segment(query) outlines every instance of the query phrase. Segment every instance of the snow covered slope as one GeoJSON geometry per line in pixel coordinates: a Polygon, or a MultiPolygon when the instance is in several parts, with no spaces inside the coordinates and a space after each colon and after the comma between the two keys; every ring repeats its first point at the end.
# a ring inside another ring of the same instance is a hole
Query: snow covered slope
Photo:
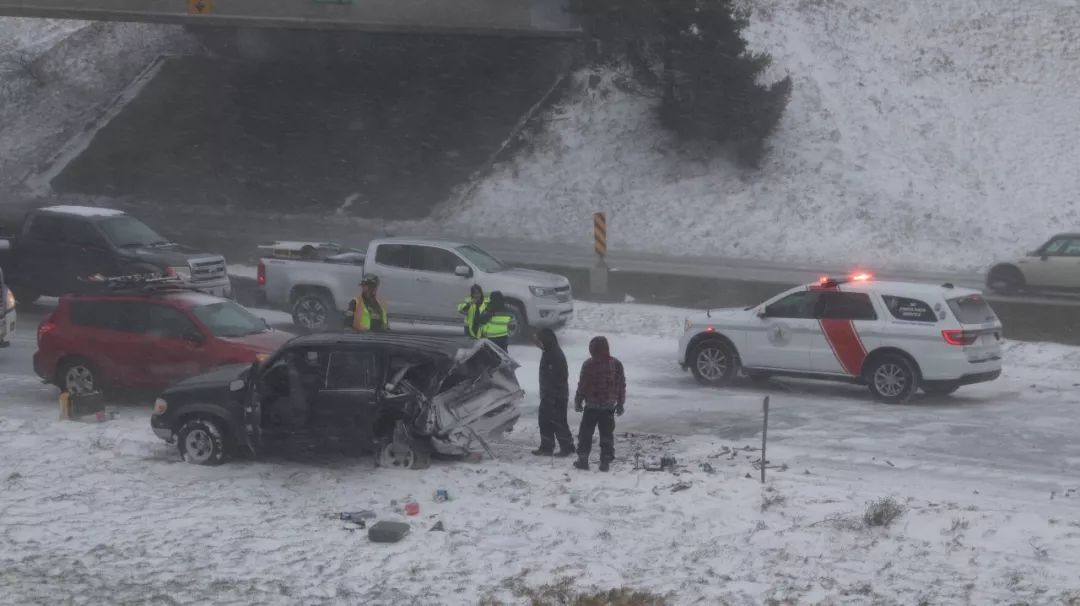
{"type": "Polygon", "coordinates": [[[178,27],[123,23],[98,23],[33,19],[0,18],[0,186],[11,186],[18,183],[59,149],[71,136],[98,118],[104,108],[131,80],[161,53],[197,52],[197,45],[178,27]]]}
{"type": "Polygon", "coordinates": [[[974,267],[1039,243],[1051,232],[1080,228],[1080,144],[1080,2],[1069,0],[890,0],[754,0],[750,40],[755,47],[773,53],[776,76],[791,73],[796,86],[766,166],[759,173],[741,173],[724,158],[693,160],[656,126],[649,101],[620,90],[612,74],[601,74],[599,86],[587,87],[588,74],[580,74],[578,91],[553,112],[545,130],[515,160],[499,168],[462,206],[446,214],[452,221],[481,230],[507,230],[540,239],[583,242],[591,231],[590,212],[608,211],[610,248],[839,263],[858,262],[913,267],[974,267]]]}

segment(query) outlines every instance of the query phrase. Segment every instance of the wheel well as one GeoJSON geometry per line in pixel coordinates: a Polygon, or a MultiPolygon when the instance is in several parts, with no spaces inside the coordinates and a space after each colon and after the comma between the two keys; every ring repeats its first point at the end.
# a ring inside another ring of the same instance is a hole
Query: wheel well
{"type": "Polygon", "coordinates": [[[64,386],[61,374],[66,365],[76,360],[84,360],[89,364],[93,364],[87,357],[77,354],[67,354],[58,361],[55,367],[54,374],[54,384],[62,389],[64,386]]]}
{"type": "Polygon", "coordinates": [[[294,286],[290,293],[290,305],[295,304],[299,298],[307,294],[321,294],[326,295],[332,305],[336,306],[333,295],[329,289],[323,286],[301,285],[297,286],[294,286]]]}
{"type": "MultiPolygon", "coordinates": [[[[735,355],[738,360],[739,352],[733,342],[725,334],[714,332],[704,332],[693,337],[687,346],[685,357],[689,358],[690,353],[695,347],[704,342],[712,340],[720,341],[727,345],[735,355]]],[[[689,365],[689,359],[685,360],[689,365]]]]}
{"type": "Polygon", "coordinates": [[[192,411],[180,415],[173,424],[173,433],[177,434],[184,425],[190,421],[202,418],[217,422],[222,432],[222,437],[229,443],[235,441],[234,429],[227,419],[223,418],[221,415],[205,411],[192,411]]]}
{"type": "Polygon", "coordinates": [[[999,272],[1006,271],[1013,272],[1020,277],[1022,281],[1025,280],[1023,272],[1017,265],[1010,263],[1001,263],[992,267],[988,273],[988,278],[992,277],[999,272]]]}
{"type": "Polygon", "coordinates": [[[889,355],[893,355],[901,357],[908,361],[921,381],[922,372],[920,367],[914,358],[909,354],[901,349],[889,347],[884,347],[873,351],[866,358],[863,364],[862,370],[862,374],[865,379],[867,370],[871,367],[872,363],[883,356],[889,355]]]}

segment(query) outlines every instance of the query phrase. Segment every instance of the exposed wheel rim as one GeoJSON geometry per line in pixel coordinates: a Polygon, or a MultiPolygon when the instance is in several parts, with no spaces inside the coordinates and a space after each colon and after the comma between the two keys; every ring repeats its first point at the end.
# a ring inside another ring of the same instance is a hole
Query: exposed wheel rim
{"type": "Polygon", "coordinates": [[[719,380],[726,376],[729,365],[728,357],[722,349],[714,346],[710,346],[699,350],[696,361],[696,367],[700,375],[704,378],[711,381],[719,380]]]}
{"type": "Polygon", "coordinates": [[[327,319],[327,312],[326,307],[320,300],[311,298],[304,298],[297,303],[296,314],[298,323],[303,327],[309,329],[318,329],[324,327],[327,319]]]}
{"type": "Polygon", "coordinates": [[[74,395],[86,395],[95,391],[95,382],[93,372],[85,365],[79,364],[69,368],[65,374],[65,388],[68,393],[74,395]]]}
{"type": "Polygon", "coordinates": [[[184,440],[185,454],[186,458],[191,462],[198,463],[203,463],[209,461],[214,451],[213,439],[209,432],[199,427],[188,432],[184,440]]]}
{"type": "Polygon", "coordinates": [[[887,363],[879,366],[875,371],[873,377],[875,389],[884,396],[892,398],[902,395],[908,383],[907,371],[898,364],[891,363],[887,363]]]}
{"type": "Polygon", "coordinates": [[[380,455],[380,465],[386,467],[392,467],[408,469],[412,467],[415,461],[415,454],[411,448],[405,448],[395,447],[395,443],[388,443],[382,449],[380,455]]]}

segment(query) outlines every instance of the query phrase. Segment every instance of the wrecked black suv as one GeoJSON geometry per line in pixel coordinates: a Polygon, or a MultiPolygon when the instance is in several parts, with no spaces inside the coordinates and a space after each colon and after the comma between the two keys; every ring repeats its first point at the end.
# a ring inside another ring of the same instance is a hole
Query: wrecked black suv
{"type": "Polygon", "coordinates": [[[277,440],[334,439],[373,452],[379,465],[417,469],[429,466],[431,454],[460,455],[489,450],[485,438],[508,432],[519,417],[518,404],[524,395],[514,374],[517,364],[500,349],[488,341],[385,333],[339,333],[304,336],[291,340],[266,360],[249,366],[229,366],[180,382],[168,389],[156,400],[151,425],[156,435],[177,446],[183,458],[192,463],[211,465],[222,463],[238,446],[248,446],[256,456],[277,440]]]}

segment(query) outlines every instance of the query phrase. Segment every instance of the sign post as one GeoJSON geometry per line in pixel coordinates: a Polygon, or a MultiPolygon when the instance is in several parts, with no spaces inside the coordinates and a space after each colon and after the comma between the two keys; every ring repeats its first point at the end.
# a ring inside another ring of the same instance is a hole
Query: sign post
{"type": "Polygon", "coordinates": [[[603,212],[596,212],[593,216],[594,251],[597,255],[597,261],[590,269],[590,292],[595,295],[606,295],[608,291],[608,267],[606,263],[607,241],[607,226],[606,217],[603,212]]]}

